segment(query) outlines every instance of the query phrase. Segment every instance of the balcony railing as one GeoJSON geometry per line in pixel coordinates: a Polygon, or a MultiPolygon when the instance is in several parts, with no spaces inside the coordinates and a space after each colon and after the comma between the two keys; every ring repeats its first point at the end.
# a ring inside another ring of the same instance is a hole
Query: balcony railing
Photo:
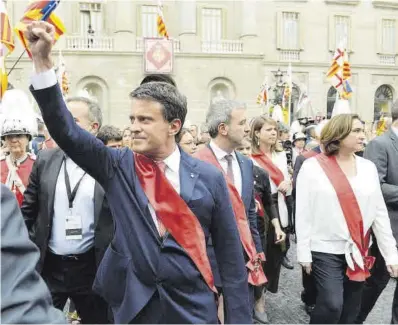
{"type": "Polygon", "coordinates": [[[279,54],[280,54],[280,61],[291,62],[296,62],[300,61],[300,51],[298,50],[281,50],[279,54]]]}
{"type": "MultiPolygon", "coordinates": [[[[141,37],[137,37],[136,40],[136,51],[138,52],[142,52],[144,49],[144,38],[141,37]]],[[[173,39],[171,38],[169,39],[173,41],[173,48],[174,52],[180,52],[180,41],[177,39],[173,39]]]]}
{"type": "Polygon", "coordinates": [[[220,40],[216,41],[202,41],[202,52],[207,53],[242,53],[243,51],[243,42],[238,40],[220,40]]]}
{"type": "Polygon", "coordinates": [[[95,36],[91,37],[85,36],[66,36],[66,46],[68,50],[87,51],[114,51],[114,41],[113,37],[101,36],[95,36]]]}
{"type": "Polygon", "coordinates": [[[396,55],[394,54],[379,54],[379,63],[382,65],[395,66],[396,64],[396,55]]]}

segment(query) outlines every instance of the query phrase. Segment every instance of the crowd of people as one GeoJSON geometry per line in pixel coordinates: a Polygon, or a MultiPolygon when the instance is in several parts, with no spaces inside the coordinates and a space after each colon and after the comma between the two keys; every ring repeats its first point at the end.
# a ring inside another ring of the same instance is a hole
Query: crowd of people
{"type": "MultiPolygon", "coordinates": [[[[301,267],[303,287],[301,298],[313,324],[363,323],[390,279],[398,277],[398,167],[398,100],[392,109],[392,125],[384,135],[371,139],[366,138],[363,120],[356,114],[338,114],[330,119],[300,119],[291,128],[265,114],[249,120],[245,103],[234,100],[220,99],[211,103],[206,115],[206,123],[199,125],[186,121],[187,101],[172,78],[164,75],[148,75],[131,94],[130,125],[122,130],[112,125],[102,125],[101,109],[95,101],[84,97],[62,97],[51,59],[53,27],[45,22],[31,22],[27,30],[35,71],[31,79],[31,91],[41,111],[41,117],[28,114],[30,103],[25,93],[16,89],[8,90],[3,98],[1,182],[13,192],[26,226],[21,233],[29,237],[36,247],[37,258],[30,261],[47,286],[55,309],[63,310],[67,301],[71,301],[72,320],[90,324],[121,323],[269,323],[265,301],[278,291],[281,268],[301,267]],[[287,256],[293,238],[297,243],[297,261],[291,261],[287,256]]],[[[398,323],[398,288],[392,303],[392,323],[398,323]]],[[[48,322],[59,322],[59,314],[48,311],[48,322]]],[[[19,308],[16,300],[7,313],[19,308]]],[[[6,264],[9,275],[13,262],[6,264]]],[[[10,288],[9,297],[18,295],[10,288]]],[[[8,320],[20,322],[15,315],[8,320]]]]}

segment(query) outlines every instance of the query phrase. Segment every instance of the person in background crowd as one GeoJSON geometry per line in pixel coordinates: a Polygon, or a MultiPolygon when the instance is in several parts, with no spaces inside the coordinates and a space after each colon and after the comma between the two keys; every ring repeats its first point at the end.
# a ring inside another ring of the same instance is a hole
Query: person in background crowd
{"type": "Polygon", "coordinates": [[[45,142],[44,140],[40,145],[40,146],[39,150],[52,149],[57,147],[57,145],[53,139],[50,136],[46,127],[44,129],[45,142]]]}
{"type": "MultiPolygon", "coordinates": [[[[286,154],[279,145],[278,140],[278,131],[277,122],[271,118],[259,117],[253,121],[250,136],[252,143],[252,157],[254,164],[268,172],[270,180],[272,197],[272,201],[276,208],[277,216],[283,231],[289,230],[289,222],[288,211],[286,203],[286,196],[290,195],[291,191],[291,183],[288,168],[286,154]]],[[[285,253],[290,246],[289,238],[287,235],[285,241],[281,242],[273,236],[268,236],[266,253],[267,259],[265,271],[268,281],[267,290],[273,293],[278,291],[281,266],[285,257],[285,253]]],[[[276,233],[276,230],[272,224],[269,233],[271,234],[276,233]]]]}
{"type": "Polygon", "coordinates": [[[120,129],[111,125],[103,125],[98,132],[97,137],[99,139],[103,142],[106,146],[114,148],[121,148],[122,146],[122,140],[123,138],[120,129]]]}
{"type": "MultiPolygon", "coordinates": [[[[271,193],[271,187],[268,173],[263,169],[253,164],[254,187],[256,203],[257,225],[262,245],[263,251],[267,252],[267,242],[268,236],[275,236],[275,243],[280,243],[284,241],[286,237],[280,226],[278,216],[275,205],[273,203],[271,193]],[[270,230],[270,223],[272,224],[275,234],[272,233],[268,234],[270,230]]],[[[254,320],[259,323],[266,324],[268,323],[268,317],[265,308],[265,293],[266,285],[254,287],[255,304],[254,311],[254,320]]],[[[247,157],[250,157],[251,153],[251,142],[249,138],[244,138],[241,146],[237,148],[238,152],[247,157]]],[[[263,268],[265,271],[267,262],[266,260],[263,264],[263,268]]]]}
{"type": "Polygon", "coordinates": [[[23,91],[16,89],[6,91],[2,101],[2,107],[5,117],[1,126],[1,139],[4,141],[9,153],[7,156],[1,158],[0,163],[1,183],[5,184],[16,196],[20,206],[22,204],[23,194],[28,184],[31,171],[36,157],[27,152],[29,142],[32,138],[32,134],[37,133],[37,123],[35,115],[27,95],[23,91]]]}
{"type": "Polygon", "coordinates": [[[31,142],[32,151],[36,156],[41,148],[41,144],[45,141],[45,133],[44,135],[45,129],[45,125],[43,121],[41,119],[37,118],[38,134],[31,142]]]}
{"type": "Polygon", "coordinates": [[[189,129],[190,133],[192,136],[196,144],[198,141],[199,133],[198,126],[193,124],[191,124],[189,129]]]}
{"type": "Polygon", "coordinates": [[[356,114],[340,114],[332,118],[322,130],[321,142],[324,152],[306,160],[301,168],[297,179],[296,198],[297,254],[299,262],[308,274],[313,273],[315,280],[317,293],[315,309],[311,314],[310,324],[353,324],[359,311],[363,286],[374,261],[367,253],[370,239],[370,228],[374,231],[391,276],[398,277],[398,254],[386,207],[381,190],[376,167],[372,162],[355,155],[365,138],[363,123],[356,114]]]}
{"type": "Polygon", "coordinates": [[[130,127],[127,127],[123,130],[122,135],[122,147],[124,147],[131,148],[132,144],[132,133],[130,127]]]}
{"type": "Polygon", "coordinates": [[[190,132],[189,129],[183,128],[180,132],[176,139],[177,142],[184,151],[190,155],[193,155],[196,151],[197,149],[196,144],[193,137],[190,132]]]}
{"type": "MultiPolygon", "coordinates": [[[[93,292],[92,287],[98,267],[112,238],[114,229],[112,216],[102,187],[64,152],[60,148],[41,150],[34,165],[24,197],[21,209],[28,229],[32,239],[40,249],[41,255],[36,269],[41,273],[51,292],[55,308],[63,309],[68,298],[72,300],[79,316],[83,323],[94,324],[103,324],[108,323],[108,307],[104,300],[93,292]]],[[[69,109],[74,119],[79,124],[79,131],[85,130],[86,133],[96,135],[102,123],[102,113],[98,104],[84,97],[69,97],[67,101],[69,109]]]]}
{"type": "Polygon", "coordinates": [[[292,159],[292,165],[294,168],[297,157],[301,155],[306,151],[305,148],[306,137],[304,133],[295,133],[293,136],[293,140],[292,159]]]}
{"type": "Polygon", "coordinates": [[[210,143],[211,138],[209,134],[209,129],[207,124],[206,123],[202,123],[200,127],[200,133],[198,138],[198,142],[203,143],[207,144],[206,145],[210,143]]]}
{"type": "MultiPolygon", "coordinates": [[[[386,203],[392,229],[396,241],[398,242],[398,99],[392,107],[392,123],[387,132],[371,141],[367,146],[364,153],[364,157],[372,161],[376,165],[381,186],[381,190],[386,203]]],[[[389,273],[383,256],[380,252],[379,246],[376,239],[370,249],[372,254],[376,259],[375,266],[371,271],[372,275],[366,281],[362,296],[361,308],[355,323],[363,323],[375,305],[379,296],[387,285],[390,279],[389,273]]],[[[398,324],[398,286],[396,283],[392,307],[392,324],[398,324]]]]}
{"type": "Polygon", "coordinates": [[[46,285],[38,273],[35,269],[40,255],[38,249],[35,244],[30,241],[16,198],[13,194],[5,185],[1,184],[1,269],[1,324],[65,324],[66,320],[62,312],[53,307],[50,293],[46,285]]]}
{"type": "Polygon", "coordinates": [[[130,117],[135,153],[126,148],[120,150],[107,147],[93,135],[80,129],[65,105],[52,64],[51,52],[54,41],[54,27],[45,21],[32,22],[27,25],[25,35],[29,41],[35,72],[32,76],[31,91],[37,102],[50,133],[67,155],[103,185],[115,218],[115,234],[98,270],[94,287],[111,305],[116,323],[217,323],[216,292],[205,246],[208,239],[212,238],[222,281],[226,310],[224,323],[252,323],[247,282],[247,274],[239,235],[225,181],[221,172],[210,165],[191,157],[179,149],[175,142],[175,138],[184,123],[187,111],[187,99],[172,85],[162,82],[150,82],[142,85],[129,94],[132,100],[130,117]]]}

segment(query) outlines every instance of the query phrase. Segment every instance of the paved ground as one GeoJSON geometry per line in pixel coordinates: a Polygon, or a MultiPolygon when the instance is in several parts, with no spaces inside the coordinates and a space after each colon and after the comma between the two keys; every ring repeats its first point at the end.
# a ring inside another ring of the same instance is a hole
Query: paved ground
{"type": "MultiPolygon", "coordinates": [[[[309,322],[309,318],[305,312],[300,298],[300,294],[302,289],[301,284],[301,274],[299,266],[296,263],[294,270],[288,270],[282,267],[282,273],[280,281],[279,292],[276,294],[267,293],[266,300],[267,300],[266,305],[270,322],[274,324],[300,324],[309,322]]],[[[391,306],[394,288],[393,279],[391,281],[379,299],[374,309],[367,319],[367,324],[389,324],[391,317],[391,306]]],[[[296,261],[296,248],[293,242],[289,253],[289,257],[292,261],[296,261]]]]}

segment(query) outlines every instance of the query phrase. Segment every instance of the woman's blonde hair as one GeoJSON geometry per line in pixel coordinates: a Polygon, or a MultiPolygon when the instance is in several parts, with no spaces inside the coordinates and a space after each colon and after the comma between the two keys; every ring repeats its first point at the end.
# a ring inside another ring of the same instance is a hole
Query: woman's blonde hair
{"type": "Polygon", "coordinates": [[[331,119],[323,128],[322,133],[321,131],[320,141],[323,148],[324,152],[327,156],[337,155],[339,153],[341,141],[343,140],[351,133],[354,120],[358,120],[362,122],[357,114],[339,114],[331,119]]]}
{"type": "MultiPolygon", "coordinates": [[[[258,136],[257,137],[256,132],[261,130],[265,123],[266,124],[271,125],[276,127],[277,131],[277,135],[279,134],[279,130],[277,122],[271,118],[263,116],[262,116],[255,118],[252,122],[250,135],[252,148],[252,152],[257,154],[260,150],[259,146],[260,144],[258,136]]],[[[278,141],[276,141],[276,144],[271,147],[271,152],[275,151],[280,153],[284,149],[280,146],[278,141]]]]}

